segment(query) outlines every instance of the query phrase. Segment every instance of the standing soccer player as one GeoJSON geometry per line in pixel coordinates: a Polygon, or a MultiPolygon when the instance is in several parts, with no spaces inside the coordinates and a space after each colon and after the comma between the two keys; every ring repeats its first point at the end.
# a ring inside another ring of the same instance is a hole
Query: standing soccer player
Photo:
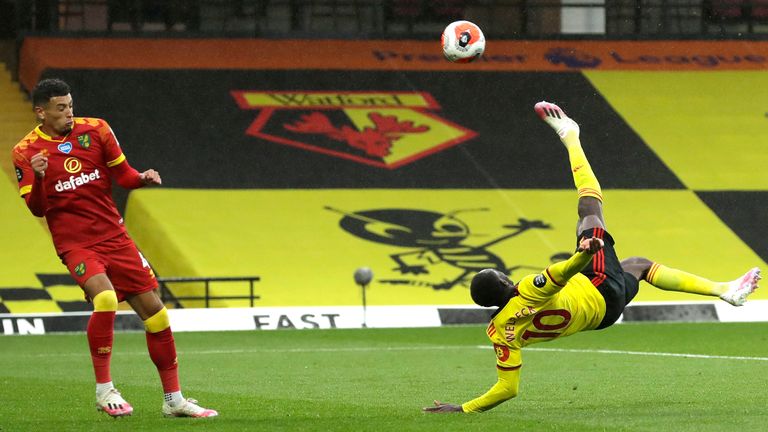
{"type": "Polygon", "coordinates": [[[577,251],[568,260],[551,265],[539,274],[528,275],[515,285],[505,274],[493,269],[483,270],[475,275],[470,286],[471,297],[476,304],[485,307],[498,307],[486,331],[494,346],[497,357],[498,382],[483,395],[460,405],[435,401],[434,406],[423,408],[427,412],[483,412],[517,396],[522,361],[521,350],[528,345],[570,335],[585,330],[599,330],[610,326],[617,321],[626,306],[637,294],[641,279],[660,289],[685,292],[717,297],[735,306],[741,306],[755,289],[760,278],[760,269],[754,268],[735,281],[718,283],[638,257],[629,258],[620,262],[614,249],[614,240],[606,230],[602,209],[602,191],[581,146],[579,135],[579,126],[556,105],[541,101],[534,107],[537,114],[556,131],[567,150],[574,180],[579,195],[578,208],[577,251]]]}
{"type": "Polygon", "coordinates": [[[21,195],[33,214],[46,219],[57,254],[95,307],[87,326],[87,336],[96,379],[96,408],[114,417],[131,415],[134,409],[113,386],[110,369],[115,317],[119,301],[127,301],[144,323],[149,354],[159,373],[165,394],[162,409],[164,415],[174,417],[211,417],[219,414],[214,410],[202,408],[193,399],[183,399],[179,383],[176,351],[167,311],[155,291],[157,283],[152,270],[127,233],[111,195],[112,179],[128,190],[162,183],[159,173],[152,169],[140,173],[129,165],[110,126],[103,119],[74,117],[70,87],[60,79],[44,79],[31,91],[34,111],[40,124],[13,148],[13,158],[21,195]]]}

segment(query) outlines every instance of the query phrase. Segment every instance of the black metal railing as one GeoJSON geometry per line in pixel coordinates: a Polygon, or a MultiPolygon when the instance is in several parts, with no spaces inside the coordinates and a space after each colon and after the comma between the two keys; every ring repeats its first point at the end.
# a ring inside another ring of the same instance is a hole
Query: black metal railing
{"type": "Polygon", "coordinates": [[[9,26],[17,31],[93,33],[126,35],[185,36],[265,37],[434,38],[448,22],[458,19],[468,19],[479,22],[488,36],[498,38],[551,37],[557,35],[603,35],[608,37],[685,35],[690,37],[713,35],[752,35],[768,33],[768,0],[440,0],[104,0],[16,0],[11,2],[14,20],[9,26]]]}
{"type": "Polygon", "coordinates": [[[225,300],[247,300],[252,308],[256,300],[260,299],[260,296],[255,294],[254,287],[254,283],[260,281],[260,277],[256,276],[246,276],[244,277],[157,277],[160,293],[161,301],[165,304],[171,304],[177,308],[184,308],[182,301],[204,301],[204,308],[209,308],[212,301],[225,300]],[[237,282],[248,282],[248,295],[212,295],[211,290],[211,283],[226,282],[230,283],[237,282]],[[180,284],[199,283],[203,284],[203,295],[178,295],[172,291],[168,285],[169,284],[180,284]]]}

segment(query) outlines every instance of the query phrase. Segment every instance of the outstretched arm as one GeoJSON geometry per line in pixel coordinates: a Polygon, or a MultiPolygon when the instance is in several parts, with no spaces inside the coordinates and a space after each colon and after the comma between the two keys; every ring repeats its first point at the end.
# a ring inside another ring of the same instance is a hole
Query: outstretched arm
{"type": "Polygon", "coordinates": [[[112,130],[105,120],[98,120],[97,132],[104,143],[104,161],[109,168],[112,175],[119,185],[126,189],[135,189],[149,185],[159,185],[162,183],[159,173],[153,169],[150,169],[141,173],[131,167],[122,151],[112,130]]]}
{"type": "Polygon", "coordinates": [[[595,253],[602,249],[604,245],[604,241],[596,237],[582,239],[576,253],[567,260],[556,263],[550,266],[546,270],[547,276],[551,279],[554,284],[562,288],[568,280],[582,270],[587,264],[595,253]]]}
{"type": "Polygon", "coordinates": [[[520,370],[519,366],[511,370],[504,370],[497,367],[498,376],[498,380],[496,384],[483,395],[461,405],[446,403],[435,401],[434,406],[423,408],[423,411],[433,413],[458,412],[472,413],[475,412],[482,412],[491,409],[507,400],[514,398],[518,393],[520,370]]]}
{"type": "Polygon", "coordinates": [[[128,164],[127,160],[125,160],[110,168],[115,179],[120,186],[126,189],[134,189],[142,187],[146,185],[160,185],[162,181],[158,172],[153,169],[140,173],[128,164]]]}

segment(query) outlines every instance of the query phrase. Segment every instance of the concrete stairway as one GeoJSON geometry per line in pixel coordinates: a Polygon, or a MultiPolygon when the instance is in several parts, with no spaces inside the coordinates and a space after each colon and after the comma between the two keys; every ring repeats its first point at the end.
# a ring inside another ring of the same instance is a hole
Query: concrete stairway
{"type": "Polygon", "coordinates": [[[11,160],[11,150],[15,144],[37,125],[36,124],[30,101],[21,90],[19,84],[13,81],[4,63],[0,63],[0,164],[2,171],[8,175],[15,185],[16,179],[11,160]]]}

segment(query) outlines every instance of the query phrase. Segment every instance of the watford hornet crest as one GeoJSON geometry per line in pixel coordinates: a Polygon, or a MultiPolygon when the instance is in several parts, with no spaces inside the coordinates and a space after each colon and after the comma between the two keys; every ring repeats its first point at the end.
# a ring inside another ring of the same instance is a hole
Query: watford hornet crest
{"type": "Polygon", "coordinates": [[[475,137],[476,133],[435,115],[441,108],[432,96],[423,92],[395,92],[233,91],[232,95],[242,109],[259,110],[257,117],[247,130],[246,134],[279,144],[287,145],[382,168],[394,169],[475,137]]]}

